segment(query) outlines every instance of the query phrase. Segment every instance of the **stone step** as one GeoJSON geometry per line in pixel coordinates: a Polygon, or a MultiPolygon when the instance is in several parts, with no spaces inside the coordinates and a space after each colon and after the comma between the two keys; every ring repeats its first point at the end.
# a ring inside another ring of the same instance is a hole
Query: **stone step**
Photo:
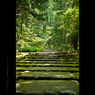
{"type": "Polygon", "coordinates": [[[79,80],[79,72],[74,72],[70,74],[74,74],[73,75],[77,80],[79,80]]]}
{"type": "MultiPolygon", "coordinates": [[[[74,72],[72,73],[72,72],[66,72],[69,73],[70,76],[73,76],[69,78],[67,78],[65,77],[65,78],[61,78],[59,77],[59,78],[58,77],[57,78],[54,77],[54,78],[53,77],[38,77],[38,78],[35,78],[35,76],[33,76],[32,77],[30,76],[30,77],[28,76],[28,78],[26,78],[26,76],[25,77],[23,73],[26,73],[26,72],[18,72],[18,71],[16,71],[16,80],[19,80],[19,79],[25,79],[28,80],[29,79],[30,80],[30,79],[38,79],[38,80],[41,79],[44,80],[44,79],[47,79],[50,80],[50,79],[57,80],[57,79],[63,79],[64,81],[66,78],[67,80],[76,80],[79,81],[79,72],[76,73],[76,72],[74,72]],[[23,75],[21,75],[22,73],[23,75]],[[18,77],[20,77],[18,78],[18,77]]],[[[44,73],[42,72],[42,73],[44,73]]],[[[29,71],[28,71],[29,72],[29,71]]],[[[39,72],[38,72],[39,73],[39,72]]],[[[66,74],[66,73],[65,73],[66,74]]]]}
{"type": "MultiPolygon", "coordinates": [[[[76,70],[38,70],[40,69],[36,70],[32,69],[33,70],[28,70],[34,72],[36,71],[37,72],[41,71],[39,72],[73,72],[71,73],[76,72],[80,72],[76,70]]],[[[24,70],[15,70],[18,71],[23,72],[27,70],[22,69],[24,70]]]]}
{"type": "Polygon", "coordinates": [[[53,55],[54,56],[49,55],[45,56],[47,55],[39,55],[35,56],[26,56],[26,58],[33,58],[31,57],[40,58],[48,58],[46,59],[51,58],[59,58],[57,56],[53,55]]]}
{"type": "Polygon", "coordinates": [[[53,56],[55,57],[47,56],[37,56],[33,57],[34,56],[30,57],[24,57],[18,60],[26,60],[30,59],[28,60],[33,59],[33,60],[36,59],[48,59],[48,60],[52,59],[50,60],[55,59],[60,59],[63,60],[61,59],[66,60],[78,60],[80,58],[73,58],[65,57],[67,58],[63,57],[59,57],[55,56],[57,57],[53,56]]]}
{"type": "Polygon", "coordinates": [[[34,64],[35,63],[40,64],[38,63],[42,63],[46,64],[44,63],[48,64],[52,64],[52,63],[56,64],[60,63],[58,64],[79,64],[79,62],[73,62],[69,61],[65,62],[57,61],[16,61],[16,63],[29,63],[34,64]]]}
{"type": "Polygon", "coordinates": [[[60,58],[47,56],[43,56],[39,57],[41,56],[35,56],[37,57],[32,58],[34,57],[25,57],[20,60],[38,60],[36,59],[41,60],[64,60],[62,61],[66,60],[70,60],[70,61],[74,60],[75,61],[79,59],[77,58],[66,58],[58,57],[60,58]]]}
{"type": "Polygon", "coordinates": [[[16,92],[18,93],[22,93],[22,95],[79,95],[77,94],[71,94],[69,93],[73,91],[75,91],[73,92],[79,93],[79,85],[78,81],[74,80],[26,80],[24,81],[25,80],[21,81],[18,85],[15,85],[19,87],[16,87],[16,92]],[[61,94],[65,92],[68,92],[69,94],[61,94]],[[67,91],[68,90],[70,91],[67,91]]]}
{"type": "Polygon", "coordinates": [[[21,61],[55,61],[68,62],[79,62],[79,60],[77,59],[67,59],[55,58],[57,59],[53,58],[47,58],[45,59],[46,58],[43,59],[38,58],[40,59],[37,58],[35,59],[30,59],[26,58],[28,59],[18,60],[21,61]]]}
{"type": "Polygon", "coordinates": [[[16,71],[16,75],[21,75],[23,72],[16,71]]]}
{"type": "Polygon", "coordinates": [[[80,94],[72,90],[65,90],[57,92],[58,91],[43,91],[45,92],[34,90],[36,91],[32,91],[24,93],[23,93],[20,91],[16,91],[16,95],[78,95],[80,94]]]}
{"type": "Polygon", "coordinates": [[[16,80],[18,80],[18,76],[19,76],[24,72],[20,71],[16,71],[16,80]]]}
{"type": "Polygon", "coordinates": [[[57,71],[79,71],[79,68],[75,68],[67,67],[30,67],[29,71],[30,69],[30,71],[33,70],[37,70],[40,71],[38,70],[42,71],[40,70],[44,71],[42,70],[47,71],[54,71],[52,70],[57,71]]]}
{"type": "MultiPolygon", "coordinates": [[[[46,62],[47,64],[47,61],[29,61],[30,60],[26,61],[16,61],[16,63],[28,63],[39,62],[43,62],[41,63],[46,62]]],[[[48,61],[49,62],[57,62],[55,61],[48,61]]]]}
{"type": "Polygon", "coordinates": [[[23,71],[27,70],[32,71],[44,71],[48,72],[46,71],[51,72],[51,71],[58,72],[79,72],[79,68],[72,67],[74,68],[70,67],[27,67],[29,68],[25,67],[26,68],[22,67],[16,67],[16,71],[23,71]]]}
{"type": "Polygon", "coordinates": [[[79,67],[79,64],[29,64],[25,63],[27,64],[23,63],[25,64],[21,63],[20,64],[16,64],[16,66],[23,67],[79,67]]]}
{"type": "Polygon", "coordinates": [[[25,59],[25,61],[60,61],[62,60],[56,59],[25,59]]]}
{"type": "Polygon", "coordinates": [[[16,65],[16,70],[27,70],[27,67],[17,67],[16,65]]]}
{"type": "MultiPolygon", "coordinates": [[[[29,56],[33,56],[34,54],[34,56],[37,55],[35,56],[40,55],[45,55],[43,56],[52,55],[58,55],[58,53],[52,52],[37,52],[35,53],[30,53],[29,56]]],[[[27,56],[28,56],[28,55],[27,54],[27,56]]]]}
{"type": "Polygon", "coordinates": [[[29,80],[77,80],[75,78],[71,73],[67,72],[55,72],[57,73],[53,72],[38,72],[34,71],[36,72],[26,71],[28,72],[23,72],[23,74],[18,77],[18,79],[29,80]]]}
{"type": "Polygon", "coordinates": [[[54,55],[42,56],[44,55],[39,55],[35,56],[27,56],[23,57],[23,59],[26,58],[30,58],[35,59],[33,58],[44,59],[42,58],[47,59],[54,59],[52,58],[60,59],[58,58],[67,59],[79,59],[77,57],[73,57],[69,56],[67,57],[54,55]]]}
{"type": "Polygon", "coordinates": [[[41,52],[31,53],[31,55],[68,55],[68,52],[64,53],[66,52],[52,52],[48,51],[50,52],[41,52]]]}

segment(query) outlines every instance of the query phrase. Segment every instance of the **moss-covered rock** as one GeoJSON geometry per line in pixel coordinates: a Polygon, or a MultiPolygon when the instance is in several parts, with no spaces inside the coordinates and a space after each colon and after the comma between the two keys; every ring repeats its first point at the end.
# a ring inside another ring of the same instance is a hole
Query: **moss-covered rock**
{"type": "Polygon", "coordinates": [[[72,90],[62,90],[64,91],[60,91],[59,94],[60,95],[77,95],[79,94],[72,90]]]}

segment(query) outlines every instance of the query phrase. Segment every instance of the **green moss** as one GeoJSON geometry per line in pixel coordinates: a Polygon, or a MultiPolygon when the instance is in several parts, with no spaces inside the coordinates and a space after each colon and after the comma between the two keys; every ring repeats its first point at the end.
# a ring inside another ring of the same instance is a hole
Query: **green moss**
{"type": "Polygon", "coordinates": [[[79,86],[75,84],[77,83],[75,81],[67,80],[31,80],[33,81],[29,80],[31,81],[27,80],[22,82],[21,81],[21,86],[16,89],[17,90],[19,91],[20,89],[23,93],[28,92],[30,92],[32,88],[32,91],[43,91],[41,92],[48,91],[61,91],[68,90],[69,89],[74,91],[79,92],[79,86]]]}
{"type": "Polygon", "coordinates": [[[78,71],[79,71],[79,68],[78,68],[66,67],[66,70],[78,71]]]}
{"type": "Polygon", "coordinates": [[[23,73],[19,71],[16,71],[16,75],[19,75],[23,73]]]}
{"type": "Polygon", "coordinates": [[[72,73],[76,79],[79,79],[79,72],[75,73],[72,73]]]}
{"type": "Polygon", "coordinates": [[[16,70],[24,70],[28,67],[16,67],[16,70]]]}

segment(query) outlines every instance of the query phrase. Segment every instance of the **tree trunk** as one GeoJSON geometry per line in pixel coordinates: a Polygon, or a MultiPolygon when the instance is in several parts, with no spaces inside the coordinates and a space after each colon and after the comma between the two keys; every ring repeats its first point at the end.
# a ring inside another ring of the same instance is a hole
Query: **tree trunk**
{"type": "Polygon", "coordinates": [[[66,46],[65,51],[67,51],[67,48],[68,40],[66,36],[66,46]]]}
{"type": "Polygon", "coordinates": [[[63,31],[61,29],[60,34],[60,47],[62,51],[63,49],[63,45],[62,47],[63,41],[63,31]]]}
{"type": "MultiPolygon", "coordinates": [[[[51,22],[52,24],[51,14],[50,16],[50,20],[49,24],[50,28],[52,26],[51,22]]],[[[49,49],[51,49],[51,40],[50,38],[48,42],[49,46],[49,49]]],[[[51,36],[51,34],[48,35],[51,36]]],[[[51,29],[50,30],[51,32],[51,29]]]]}
{"type": "MultiPolygon", "coordinates": [[[[66,44],[65,51],[67,51],[67,47],[68,41],[67,35],[66,37],[66,41],[65,39],[66,43],[64,44],[66,44]]],[[[67,30],[66,29],[66,34],[65,35],[67,34],[67,30]]]]}
{"type": "Polygon", "coordinates": [[[74,0],[73,1],[72,8],[74,8],[75,2],[74,0]]]}
{"type": "MultiPolygon", "coordinates": [[[[22,14],[21,16],[21,36],[22,34],[22,14]]],[[[22,37],[21,38],[22,40],[22,37]]]]}
{"type": "Polygon", "coordinates": [[[60,31],[60,44],[63,44],[63,31],[60,31]]]}
{"type": "Polygon", "coordinates": [[[77,50],[78,42],[78,35],[76,35],[75,40],[74,46],[74,50],[77,50]]]}
{"type": "Polygon", "coordinates": [[[47,32],[46,31],[46,25],[47,24],[43,23],[43,33],[47,32]]]}

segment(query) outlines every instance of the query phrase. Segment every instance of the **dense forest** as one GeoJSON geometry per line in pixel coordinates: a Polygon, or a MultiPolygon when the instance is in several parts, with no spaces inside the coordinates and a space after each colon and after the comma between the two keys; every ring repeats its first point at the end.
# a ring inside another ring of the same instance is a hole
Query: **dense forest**
{"type": "Polygon", "coordinates": [[[28,52],[43,51],[41,50],[47,49],[55,51],[79,51],[79,0],[16,0],[16,49],[17,51],[28,52]]]}

